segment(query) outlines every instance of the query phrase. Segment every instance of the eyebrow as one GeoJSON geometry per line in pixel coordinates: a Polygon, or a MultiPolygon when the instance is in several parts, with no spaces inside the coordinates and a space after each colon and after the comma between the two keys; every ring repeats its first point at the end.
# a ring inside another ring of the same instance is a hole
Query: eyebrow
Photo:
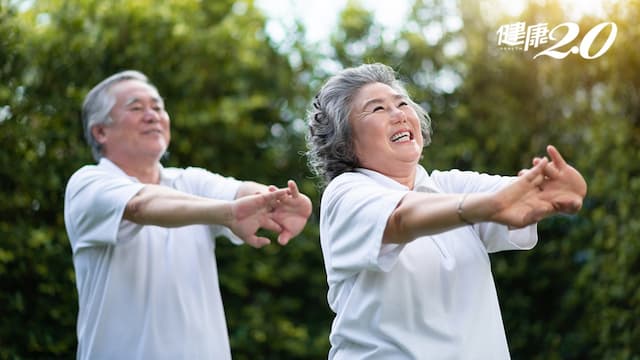
{"type": "MultiPolygon", "coordinates": [[[[366,109],[369,105],[376,104],[384,102],[384,98],[372,98],[374,99],[367,100],[362,107],[362,110],[366,109]]],[[[400,94],[395,94],[392,96],[393,100],[399,100],[401,99],[406,100],[407,96],[400,94]]]]}
{"type": "MultiPolygon", "coordinates": [[[[135,97],[135,96],[127,99],[126,103],[125,101],[125,106],[128,106],[134,103],[140,102],[142,101],[139,97],[135,97]]],[[[164,103],[162,98],[160,97],[155,96],[151,97],[152,101],[157,104],[162,104],[164,103]]]]}

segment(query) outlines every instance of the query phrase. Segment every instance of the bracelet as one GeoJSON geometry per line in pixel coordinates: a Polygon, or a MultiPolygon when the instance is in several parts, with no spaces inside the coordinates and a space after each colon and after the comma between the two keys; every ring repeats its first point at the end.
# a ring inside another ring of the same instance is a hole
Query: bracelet
{"type": "Polygon", "coordinates": [[[457,213],[460,220],[465,223],[469,225],[473,225],[473,223],[467,220],[463,215],[463,207],[464,201],[466,198],[468,194],[469,193],[464,193],[460,198],[457,205],[457,213]]]}

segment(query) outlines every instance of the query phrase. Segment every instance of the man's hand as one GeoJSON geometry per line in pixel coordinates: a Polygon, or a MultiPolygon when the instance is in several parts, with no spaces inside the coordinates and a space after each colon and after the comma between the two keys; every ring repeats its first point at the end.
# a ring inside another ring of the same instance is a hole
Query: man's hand
{"type": "Polygon", "coordinates": [[[295,181],[289,180],[287,188],[279,189],[274,186],[268,186],[267,191],[237,198],[232,204],[232,213],[231,230],[244,241],[250,245],[258,248],[269,244],[270,240],[265,237],[257,236],[256,232],[261,228],[278,233],[278,243],[285,245],[302,231],[311,213],[312,206],[310,199],[299,191],[295,181]]]}
{"type": "Polygon", "coordinates": [[[270,243],[269,239],[265,237],[257,236],[256,232],[261,228],[279,233],[283,233],[283,227],[273,220],[275,210],[280,202],[284,201],[290,191],[289,189],[276,189],[272,191],[254,195],[244,196],[235,200],[231,204],[231,215],[232,219],[229,228],[246,243],[257,248],[264,246],[270,243]]]}
{"type": "MultiPolygon", "coordinates": [[[[312,205],[310,199],[305,195],[299,192],[297,185],[292,179],[288,181],[287,195],[283,198],[277,199],[277,205],[271,215],[272,220],[282,228],[278,237],[278,243],[285,245],[294,237],[298,235],[303,229],[312,211],[312,205]]],[[[272,186],[268,189],[272,192],[281,191],[272,186]]]]}

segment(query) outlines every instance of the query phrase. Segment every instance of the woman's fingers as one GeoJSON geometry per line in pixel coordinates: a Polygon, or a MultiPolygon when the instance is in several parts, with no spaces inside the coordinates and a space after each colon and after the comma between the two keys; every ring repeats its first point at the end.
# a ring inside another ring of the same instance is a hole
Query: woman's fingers
{"type": "Polygon", "coordinates": [[[535,209],[531,209],[533,210],[525,217],[525,223],[532,224],[540,221],[546,217],[554,212],[554,209],[551,203],[545,202],[540,202],[535,209]]]}
{"type": "Polygon", "coordinates": [[[541,176],[542,176],[542,180],[544,180],[544,176],[543,172],[545,168],[548,163],[548,161],[546,157],[544,157],[539,160],[532,168],[525,171],[524,170],[523,176],[529,180],[529,181],[533,181],[537,178],[541,176]]]}
{"type": "Polygon", "coordinates": [[[567,165],[566,161],[564,159],[557,149],[552,145],[548,145],[547,148],[547,152],[550,156],[551,160],[555,165],[557,169],[561,169],[567,165]]]}

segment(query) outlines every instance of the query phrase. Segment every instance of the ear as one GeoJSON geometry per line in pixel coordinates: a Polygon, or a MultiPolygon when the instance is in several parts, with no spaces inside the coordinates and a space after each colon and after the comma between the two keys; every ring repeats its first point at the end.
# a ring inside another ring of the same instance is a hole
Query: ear
{"type": "Polygon", "coordinates": [[[94,138],[99,144],[103,144],[106,140],[106,135],[105,126],[102,124],[96,124],[98,125],[94,125],[91,129],[91,132],[94,138]]]}

